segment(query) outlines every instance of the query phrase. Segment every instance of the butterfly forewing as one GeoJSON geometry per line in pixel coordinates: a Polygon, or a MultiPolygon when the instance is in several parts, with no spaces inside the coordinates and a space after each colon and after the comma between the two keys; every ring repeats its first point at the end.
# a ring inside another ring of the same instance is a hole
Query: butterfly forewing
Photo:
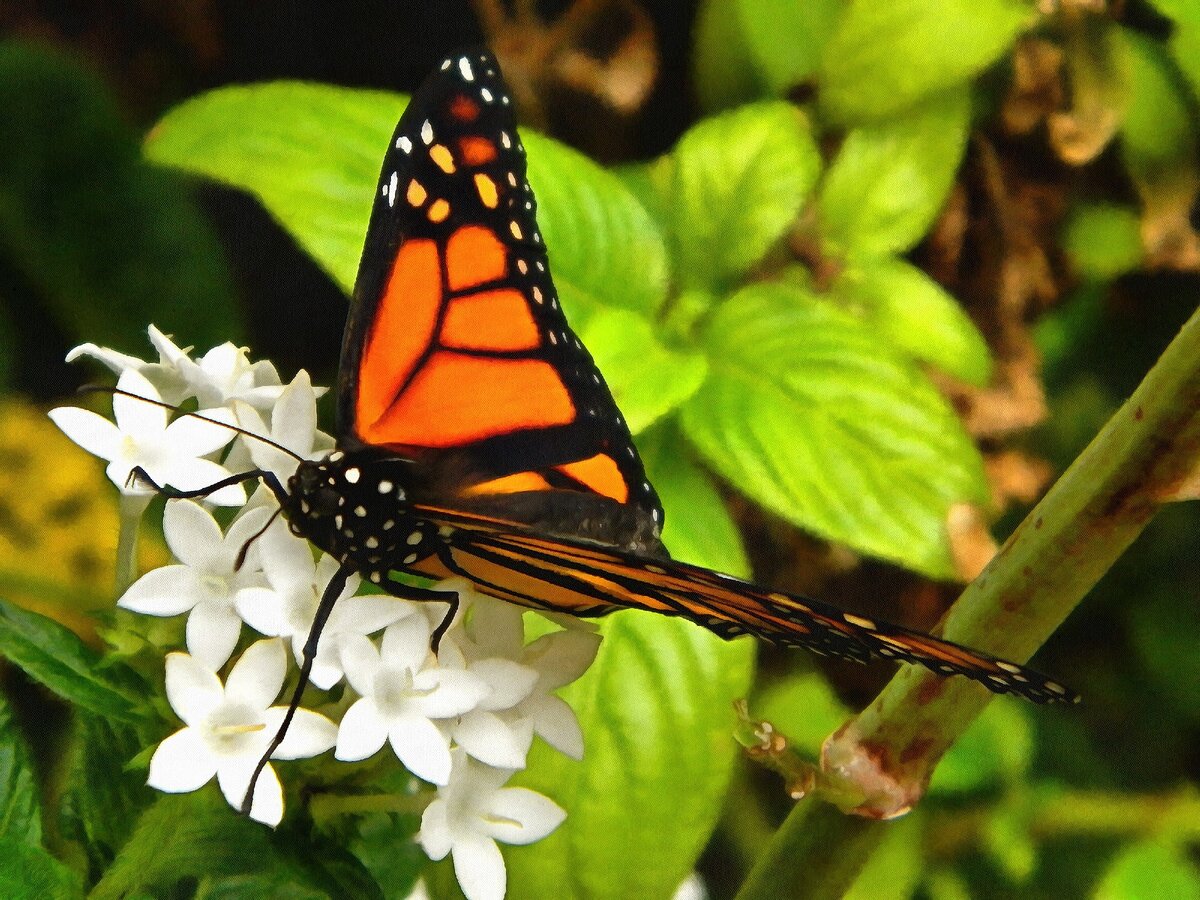
{"type": "Polygon", "coordinates": [[[451,58],[418,90],[399,123],[385,156],[344,341],[338,407],[340,432],[347,440],[413,457],[422,464],[429,496],[474,498],[530,492],[589,494],[638,509],[657,528],[663,514],[624,422],[592,358],[566,322],[550,273],[509,93],[493,56],[476,54],[451,58]]]}

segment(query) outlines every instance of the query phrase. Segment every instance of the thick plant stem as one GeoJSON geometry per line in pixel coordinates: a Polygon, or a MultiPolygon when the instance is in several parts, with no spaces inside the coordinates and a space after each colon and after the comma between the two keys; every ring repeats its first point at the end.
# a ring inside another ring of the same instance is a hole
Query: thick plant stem
{"type": "MultiPolygon", "coordinates": [[[[1139,534],[1162,504],[1178,497],[1200,462],[1200,313],[1196,311],[1134,393],[1022,523],[979,577],[963,593],[945,618],[944,637],[1017,661],[1027,660],[1139,534]]],[[[827,740],[821,762],[830,774],[858,782],[871,798],[854,812],[878,820],[903,813],[919,799],[938,760],[983,708],[990,696],[981,686],[961,678],[942,680],[920,668],[905,667],[868,708],[827,740]]],[[[797,896],[841,896],[884,834],[885,823],[847,818],[832,806],[808,802],[796,808],[757,862],[738,897],[743,900],[797,896]]],[[[1074,685],[1087,700],[1088,685],[1074,685]]]]}

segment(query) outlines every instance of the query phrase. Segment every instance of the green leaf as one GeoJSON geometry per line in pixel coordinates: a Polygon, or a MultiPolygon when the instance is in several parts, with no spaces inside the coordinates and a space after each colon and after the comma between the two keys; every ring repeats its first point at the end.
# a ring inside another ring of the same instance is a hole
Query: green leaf
{"type": "MultiPolygon", "coordinates": [[[[401,95],[288,81],[216,90],[176,107],[161,120],[146,141],[148,158],[242,188],[256,195],[298,242],[348,293],[353,285],[382,158],[396,122],[407,101],[401,95]]],[[[523,132],[529,156],[529,177],[539,200],[539,217],[558,288],[576,302],[591,302],[651,313],[661,304],[666,288],[667,264],[664,244],[651,218],[618,178],[574,151],[539,135],[523,132]]]]}
{"type": "Polygon", "coordinates": [[[157,794],[146,786],[146,770],[129,765],[143,748],[142,739],[131,726],[81,710],[74,718],[66,782],[61,807],[61,828],[85,853],[93,871],[105,871],[127,840],[139,816],[157,794]]]}
{"type": "Polygon", "coordinates": [[[77,875],[39,846],[31,846],[17,837],[0,837],[0,895],[9,900],[45,900],[50,897],[56,900],[69,900],[83,897],[82,885],[77,875]]]}
{"type": "Polygon", "coordinates": [[[1161,43],[1130,30],[1119,28],[1129,68],[1130,88],[1129,99],[1121,129],[1123,153],[1127,161],[1137,166],[1166,167],[1194,157],[1195,126],[1189,109],[1189,99],[1179,76],[1161,43]]]}
{"type": "Polygon", "coordinates": [[[922,374],[878,339],[872,330],[797,286],[765,283],[745,288],[722,306],[710,322],[706,340],[711,375],[682,409],[684,431],[711,465],[741,491],[788,520],[819,535],[940,578],[954,575],[945,525],[952,503],[987,497],[981,459],[953,411],[922,374]]]}
{"type": "Polygon", "coordinates": [[[39,847],[42,839],[41,808],[37,781],[25,740],[13,718],[12,711],[4,697],[0,694],[0,840],[25,844],[31,847],[39,847]]]}
{"type": "Polygon", "coordinates": [[[119,721],[134,721],[137,701],[125,688],[117,684],[110,674],[99,669],[99,656],[84,644],[73,632],[51,619],[23,609],[0,599],[0,654],[31,677],[64,699],[97,714],[119,721]]]}
{"type": "Polygon", "coordinates": [[[528,768],[514,780],[554,799],[569,815],[555,834],[533,846],[505,848],[509,871],[509,897],[518,900],[529,898],[590,898],[669,897],[693,867],[717,820],[735,757],[733,700],[746,694],[754,651],[753,641],[725,642],[689,622],[636,612],[620,612],[607,619],[602,626],[604,640],[597,659],[584,677],[561,692],[581,718],[586,746],[583,762],[573,762],[539,743],[532,750],[528,768]]]}
{"type": "Polygon", "coordinates": [[[1027,774],[1032,764],[1035,738],[1028,707],[1020,701],[998,697],[992,702],[942,758],[932,778],[929,790],[942,794],[965,794],[1007,783],[1019,783],[1027,774]]]}
{"type": "MultiPolygon", "coordinates": [[[[136,351],[148,321],[200,344],[237,340],[243,334],[233,290],[218,241],[176,177],[146,165],[138,156],[137,139],[99,75],[74,58],[39,45],[11,41],[0,44],[0,130],[5,136],[5,152],[0,155],[0,253],[67,336],[136,351]]],[[[28,302],[30,297],[7,296],[6,302],[28,302]]]]}
{"type": "Polygon", "coordinates": [[[627,310],[604,309],[586,319],[584,326],[577,330],[606,379],[616,401],[632,432],[637,434],[682,403],[698,389],[707,371],[707,362],[701,354],[673,351],[658,340],[654,327],[645,317],[627,310]]]}
{"type": "Polygon", "coordinates": [[[781,94],[810,77],[817,69],[824,47],[835,31],[839,20],[847,6],[845,0],[809,0],[803,4],[790,0],[737,0],[731,6],[735,7],[748,50],[756,68],[772,93],[781,94]]]}
{"type": "Polygon", "coordinates": [[[969,129],[970,97],[966,88],[957,88],[932,97],[899,118],[850,130],[823,181],[818,196],[821,235],[834,254],[857,258],[883,255],[908,250],[927,232],[943,206],[964,152],[969,129]]]}
{"type": "Polygon", "coordinates": [[[693,32],[693,80],[700,105],[706,112],[733,107],[760,98],[766,90],[752,61],[736,5],[728,0],[705,0],[700,4],[693,32]]]}
{"type": "Polygon", "coordinates": [[[1157,897],[1175,900],[1197,900],[1200,896],[1200,873],[1189,858],[1185,848],[1173,842],[1161,839],[1148,839],[1132,845],[1117,854],[1092,895],[1097,900],[1123,900],[1135,897],[1157,897]]]}
{"type": "Polygon", "coordinates": [[[805,672],[790,675],[774,683],[755,698],[750,713],[756,718],[771,722],[788,740],[789,744],[810,759],[817,759],[824,741],[850,718],[851,712],[836,696],[825,678],[817,672],[805,672]]]}
{"type": "Polygon", "coordinates": [[[971,384],[982,386],[987,384],[991,373],[991,360],[985,339],[958,302],[939,285],[919,269],[900,259],[884,257],[844,270],[831,289],[833,295],[879,333],[889,344],[917,360],[929,363],[971,384]]]}
{"type": "Polygon", "coordinates": [[[659,494],[665,513],[663,541],[673,558],[740,577],[749,577],[750,568],[739,530],[711,479],[692,459],[692,451],[672,421],[660,423],[639,435],[637,445],[649,476],[659,494]]]}
{"type": "Polygon", "coordinates": [[[670,211],[678,279],[682,287],[708,289],[727,287],[745,274],[785,234],[814,185],[820,169],[820,157],[806,119],[794,106],[777,101],[749,106],[704,120],[686,133],[671,152],[672,167],[670,181],[659,181],[670,193],[663,198],[670,211]]]}
{"type": "Polygon", "coordinates": [[[1079,273],[1086,277],[1106,281],[1139,267],[1144,255],[1139,214],[1134,209],[1111,204],[1090,203],[1079,205],[1072,211],[1065,228],[1063,245],[1079,273]]]}
{"type": "Polygon", "coordinates": [[[303,898],[329,896],[381,897],[380,889],[355,859],[335,845],[314,839],[299,830],[273,832],[228,808],[214,784],[185,795],[163,795],[138,821],[132,835],[90,896],[94,900],[140,896],[172,896],[200,881],[199,894],[236,897],[282,896],[303,898]]]}
{"type": "Polygon", "coordinates": [[[823,112],[838,122],[850,124],[884,118],[946,88],[964,84],[1002,56],[1021,30],[1035,20],[1034,6],[1021,0],[894,0],[884,3],[854,0],[826,45],[819,76],[819,99],[823,112]]]}

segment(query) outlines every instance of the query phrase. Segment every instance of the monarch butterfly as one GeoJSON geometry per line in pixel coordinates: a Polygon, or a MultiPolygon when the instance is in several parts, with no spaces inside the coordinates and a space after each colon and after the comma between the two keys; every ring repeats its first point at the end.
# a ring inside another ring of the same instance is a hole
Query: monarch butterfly
{"type": "Polygon", "coordinates": [[[305,656],[310,663],[323,622],[353,571],[396,596],[450,602],[451,609],[434,638],[435,643],[457,609],[456,595],[411,586],[395,578],[399,573],[436,578],[463,576],[487,593],[524,606],[588,617],[628,608],[684,617],[728,639],[742,634],[861,662],[877,656],[922,665],[941,675],[964,675],[999,693],[1011,692],[1036,702],[1074,701],[1069,689],[1024,667],[943,640],[671,559],[660,541],[664,514],[620,413],[591,356],[567,323],[552,282],[508,89],[491,54],[475,53],[447,58],[418,90],[400,119],[384,158],[345,331],[337,393],[336,450],[321,460],[303,461],[285,486],[267,471],[248,472],[227,481],[264,478],[293,530],[342,563],[320,604],[305,656]]]}

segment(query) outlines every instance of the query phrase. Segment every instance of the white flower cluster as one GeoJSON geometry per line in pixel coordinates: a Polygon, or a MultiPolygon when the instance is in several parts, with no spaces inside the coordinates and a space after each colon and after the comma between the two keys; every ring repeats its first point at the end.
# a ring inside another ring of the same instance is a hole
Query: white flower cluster
{"type": "MultiPolygon", "coordinates": [[[[452,854],[456,875],[469,900],[503,897],[507,876],[496,842],[529,843],[550,834],[566,815],[541,794],[503,784],[524,765],[535,733],[569,757],[582,757],[582,736],[574,713],[553,691],[581,676],[596,654],[600,637],[580,624],[525,643],[522,610],[474,591],[458,578],[436,586],[460,594],[460,610],[434,655],[429,640],[449,605],[414,602],[377,594],[357,595],[361,580],[351,576],[322,633],[309,681],[325,691],[347,680],[351,702],[338,723],[315,710],[299,709],[273,759],[306,758],[332,749],[337,760],[364,760],[388,745],[408,771],[438,788],[426,809],[417,839],[432,860],[452,854]]],[[[240,808],[255,768],[280,726],[287,706],[275,705],[288,672],[286,638],[298,663],[322,593],[339,567],[326,553],[315,561],[312,548],[275,518],[275,499],[264,489],[249,498],[237,483],[205,496],[207,504],[242,507],[225,530],[202,503],[179,499],[167,502],[162,529],[175,563],[147,572],[129,586],[118,605],[155,617],[187,614],[186,652],[166,655],[166,696],[185,726],[160,744],[151,759],[148,784],[166,792],[191,792],[216,777],[227,801],[240,808]],[[243,622],[265,637],[248,647],[220,679],[241,638],[243,622]]],[[[67,360],[92,356],[119,374],[113,421],[78,408],[56,408],[49,415],[72,440],[109,463],[106,473],[128,499],[149,494],[130,474],[139,467],[158,485],[198,490],[255,467],[274,472],[285,485],[300,457],[321,456],[333,443],[316,428],[316,390],[303,370],[285,387],[270,362],[250,363],[245,350],[226,343],[195,359],[152,326],[148,333],[161,358],[155,364],[86,343],[72,351],[67,360]],[[198,415],[178,415],[147,400],[175,405],[195,401],[198,415]],[[295,456],[223,426],[222,422],[266,437],[295,456]]],[[[256,781],[250,816],[275,825],[283,816],[283,793],[277,774],[269,763],[256,781]]]]}

